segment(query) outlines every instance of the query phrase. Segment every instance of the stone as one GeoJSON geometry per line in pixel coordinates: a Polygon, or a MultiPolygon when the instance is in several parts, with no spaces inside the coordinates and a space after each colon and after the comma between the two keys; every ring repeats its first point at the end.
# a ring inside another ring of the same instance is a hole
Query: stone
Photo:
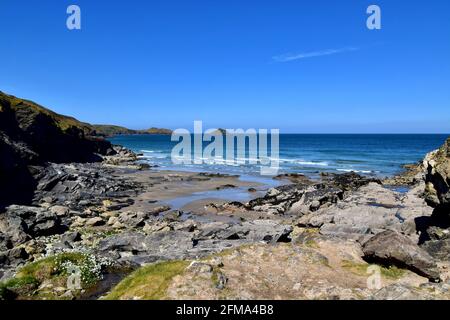
{"type": "Polygon", "coordinates": [[[146,215],[142,212],[121,212],[118,218],[118,221],[124,225],[134,228],[140,227],[144,226],[144,222],[146,218],[146,215]]]}
{"type": "Polygon", "coordinates": [[[57,205],[49,208],[49,211],[55,214],[60,217],[65,217],[69,215],[70,211],[70,209],[69,208],[64,206],[57,205]]]}
{"type": "Polygon", "coordinates": [[[364,255],[364,259],[369,262],[380,263],[384,265],[394,265],[401,268],[406,268],[420,275],[428,278],[432,281],[440,281],[440,276],[435,261],[428,253],[413,242],[412,240],[396,231],[389,231],[389,230],[378,234],[365,243],[362,248],[364,255]]]}
{"type": "Polygon", "coordinates": [[[29,256],[24,247],[17,247],[8,251],[7,256],[11,264],[15,264],[19,262],[21,262],[27,259],[29,256]]]}
{"type": "Polygon", "coordinates": [[[75,231],[76,232],[68,232],[62,235],[61,240],[61,242],[65,242],[72,243],[76,242],[81,241],[81,235],[79,232],[75,231]]]}
{"type": "Polygon", "coordinates": [[[63,230],[60,218],[55,214],[51,212],[42,212],[37,214],[35,222],[31,227],[31,231],[34,236],[46,236],[61,233],[63,230]]]}
{"type": "Polygon", "coordinates": [[[102,218],[98,217],[93,217],[95,218],[91,218],[86,221],[86,226],[94,227],[99,226],[101,226],[105,224],[105,222],[102,218]]]}
{"type": "Polygon", "coordinates": [[[421,246],[422,250],[423,249],[434,258],[438,260],[440,260],[446,262],[450,261],[450,239],[446,238],[448,239],[438,240],[433,240],[427,241],[423,244],[421,246]]]}

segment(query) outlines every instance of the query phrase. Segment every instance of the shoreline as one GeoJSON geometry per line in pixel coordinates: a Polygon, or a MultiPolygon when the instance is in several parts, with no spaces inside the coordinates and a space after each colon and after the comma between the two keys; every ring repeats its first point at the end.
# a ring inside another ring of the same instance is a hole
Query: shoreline
{"type": "MultiPolygon", "coordinates": [[[[227,279],[223,285],[233,292],[228,298],[242,298],[241,282],[252,288],[251,298],[273,298],[275,294],[282,294],[285,299],[296,295],[287,287],[284,292],[272,288],[272,293],[264,292],[261,286],[233,273],[240,268],[253,266],[264,267],[275,272],[274,261],[264,259],[268,254],[283,260],[288,256],[300,260],[293,266],[286,265],[283,270],[294,278],[287,280],[277,279],[278,286],[295,286],[297,268],[304,268],[314,285],[313,277],[319,276],[326,280],[327,285],[313,294],[302,291],[301,297],[312,299],[321,298],[330,287],[337,288],[335,294],[348,298],[380,298],[382,291],[375,293],[363,287],[364,277],[349,271],[344,265],[367,265],[363,244],[379,234],[392,231],[392,237],[402,237],[420,242],[413,223],[419,217],[430,217],[433,211],[420,196],[423,185],[410,185],[408,191],[391,188],[377,179],[352,173],[337,174],[325,173],[320,175],[320,180],[312,180],[301,174],[282,174],[270,180],[270,185],[252,177],[202,172],[162,170],[140,163],[137,155],[120,146],[115,146],[118,155],[105,157],[104,162],[96,164],[52,164],[42,179],[32,206],[12,206],[0,217],[0,230],[10,230],[1,226],[11,224],[17,216],[30,225],[38,225],[36,220],[28,222],[26,212],[34,212],[36,217],[45,215],[45,224],[40,227],[38,235],[29,236],[28,231],[14,230],[10,239],[17,239],[16,249],[10,249],[7,258],[10,264],[0,272],[3,281],[15,276],[19,270],[33,261],[38,264],[53,256],[84,252],[95,260],[102,275],[96,284],[83,292],[57,291],[58,287],[38,286],[35,298],[48,293],[58,299],[90,299],[115,294],[116,286],[123,278],[134,276],[131,272],[150,263],[173,263],[177,261],[202,263],[215,269],[227,279]],[[324,265],[302,260],[304,250],[317,257],[323,256],[340,276],[336,278],[329,276],[324,265]],[[236,255],[241,265],[236,265],[228,257],[228,252],[236,255]],[[225,267],[215,267],[211,261],[220,258],[225,267]],[[351,278],[350,285],[339,281],[351,278]],[[260,259],[249,253],[260,252],[260,259]],[[348,295],[348,289],[360,292],[348,295]]],[[[438,276],[446,281],[450,281],[449,265],[442,262],[425,267],[421,266],[419,274],[406,268],[396,280],[387,278],[382,290],[390,292],[403,283],[423,286],[438,276]]],[[[178,291],[177,286],[192,286],[185,281],[198,274],[198,269],[186,269],[180,279],[181,283],[169,285],[168,298],[195,298],[178,291]]],[[[205,288],[204,299],[222,298],[222,289],[205,288]]],[[[129,292],[122,293],[122,298],[129,298],[134,289],[130,287],[129,292]]],[[[202,287],[208,284],[203,280],[195,280],[196,285],[202,287]]],[[[414,295],[425,296],[425,291],[419,290],[414,295]]],[[[271,276],[262,271],[261,276],[271,276]]]]}

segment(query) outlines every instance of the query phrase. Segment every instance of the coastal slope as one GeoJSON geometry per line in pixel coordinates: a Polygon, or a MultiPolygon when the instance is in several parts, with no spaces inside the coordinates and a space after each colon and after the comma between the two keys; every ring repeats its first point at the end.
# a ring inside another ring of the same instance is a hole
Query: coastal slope
{"type": "Polygon", "coordinates": [[[25,203],[29,201],[36,184],[34,176],[38,170],[35,166],[43,166],[48,162],[60,163],[77,162],[97,162],[102,160],[101,155],[107,155],[115,152],[109,142],[101,138],[95,136],[95,132],[90,125],[79,121],[74,118],[61,115],[30,101],[22,99],[0,92],[0,152],[1,156],[0,163],[0,204],[13,203],[25,203]]]}

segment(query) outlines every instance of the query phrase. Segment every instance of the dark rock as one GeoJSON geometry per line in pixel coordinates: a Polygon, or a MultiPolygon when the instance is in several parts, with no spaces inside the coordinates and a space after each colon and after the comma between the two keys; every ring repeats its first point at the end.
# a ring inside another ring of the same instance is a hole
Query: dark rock
{"type": "Polygon", "coordinates": [[[61,242],[67,242],[72,243],[76,242],[81,241],[81,235],[79,232],[75,231],[76,232],[68,232],[62,235],[61,240],[61,242]]]}
{"type": "Polygon", "coordinates": [[[7,254],[9,262],[12,264],[17,264],[17,263],[25,261],[28,257],[28,254],[23,247],[18,247],[10,250],[9,250],[7,254]]]}
{"type": "Polygon", "coordinates": [[[0,252],[5,251],[6,251],[12,248],[13,246],[12,242],[9,237],[5,235],[0,233],[0,252]]]}
{"type": "Polygon", "coordinates": [[[65,229],[61,226],[61,222],[59,218],[56,214],[49,212],[41,212],[36,215],[34,223],[30,226],[31,235],[35,237],[36,236],[47,236],[55,234],[62,233],[65,229]]]}
{"type": "Polygon", "coordinates": [[[148,216],[145,214],[141,212],[123,212],[119,215],[118,219],[121,223],[129,227],[134,228],[140,227],[144,226],[146,220],[148,216]]]}
{"type": "Polygon", "coordinates": [[[236,188],[236,186],[231,184],[227,184],[223,185],[216,187],[216,190],[231,189],[236,188]]]}
{"type": "Polygon", "coordinates": [[[162,205],[164,206],[159,206],[148,211],[148,213],[149,215],[158,216],[160,213],[165,212],[171,209],[170,206],[162,205]]]}
{"type": "Polygon", "coordinates": [[[450,238],[445,238],[447,239],[434,240],[425,242],[421,247],[433,257],[438,260],[446,261],[446,262],[450,261],[450,238]]]}
{"type": "Polygon", "coordinates": [[[394,265],[402,268],[406,268],[418,274],[426,277],[433,281],[440,281],[440,276],[435,261],[429,254],[418,246],[409,238],[395,231],[388,230],[378,234],[373,237],[363,245],[364,259],[369,262],[374,262],[389,266],[394,265]]]}
{"type": "Polygon", "coordinates": [[[91,131],[90,126],[68,117],[57,114],[32,102],[16,98],[0,92],[0,152],[2,156],[0,160],[0,201],[3,206],[13,203],[27,204],[31,202],[36,183],[31,166],[44,166],[46,162],[66,163],[71,162],[93,162],[103,160],[98,154],[108,154],[111,149],[111,144],[105,140],[89,136],[91,131]]]}
{"type": "Polygon", "coordinates": [[[325,173],[321,173],[322,180],[328,184],[336,188],[340,189],[344,191],[356,190],[363,186],[367,185],[372,182],[380,184],[382,182],[378,179],[369,177],[365,177],[353,172],[343,174],[325,173]]]}

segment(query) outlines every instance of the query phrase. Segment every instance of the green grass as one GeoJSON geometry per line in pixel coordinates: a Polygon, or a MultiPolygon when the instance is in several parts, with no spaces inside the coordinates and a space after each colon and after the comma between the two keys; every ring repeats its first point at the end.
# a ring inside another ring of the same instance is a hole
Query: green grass
{"type": "Polygon", "coordinates": [[[137,270],[120,282],[105,298],[107,300],[125,300],[137,298],[144,300],[159,300],[164,299],[171,280],[177,275],[182,274],[189,264],[189,261],[169,261],[148,265],[137,270]]]}
{"type": "Polygon", "coordinates": [[[24,277],[20,278],[14,278],[0,284],[0,300],[8,300],[16,298],[16,296],[35,290],[38,287],[39,283],[35,278],[31,277],[24,277]]]}
{"type": "Polygon", "coordinates": [[[55,287],[67,287],[68,269],[69,266],[73,266],[79,269],[81,273],[81,287],[86,288],[94,285],[99,281],[101,276],[100,271],[92,257],[86,254],[76,253],[64,253],[49,257],[43,259],[26,265],[19,270],[15,277],[5,282],[0,283],[0,299],[8,299],[12,298],[27,299],[39,299],[43,298],[36,290],[44,281],[48,281],[55,287]]]}
{"type": "MultiPolygon", "coordinates": [[[[399,278],[403,276],[405,274],[406,270],[393,266],[386,267],[378,265],[380,269],[381,275],[386,278],[394,280],[399,278]]],[[[343,261],[342,266],[343,267],[358,275],[367,275],[367,268],[370,266],[367,264],[361,263],[357,263],[350,261],[347,260],[343,261]]]]}

